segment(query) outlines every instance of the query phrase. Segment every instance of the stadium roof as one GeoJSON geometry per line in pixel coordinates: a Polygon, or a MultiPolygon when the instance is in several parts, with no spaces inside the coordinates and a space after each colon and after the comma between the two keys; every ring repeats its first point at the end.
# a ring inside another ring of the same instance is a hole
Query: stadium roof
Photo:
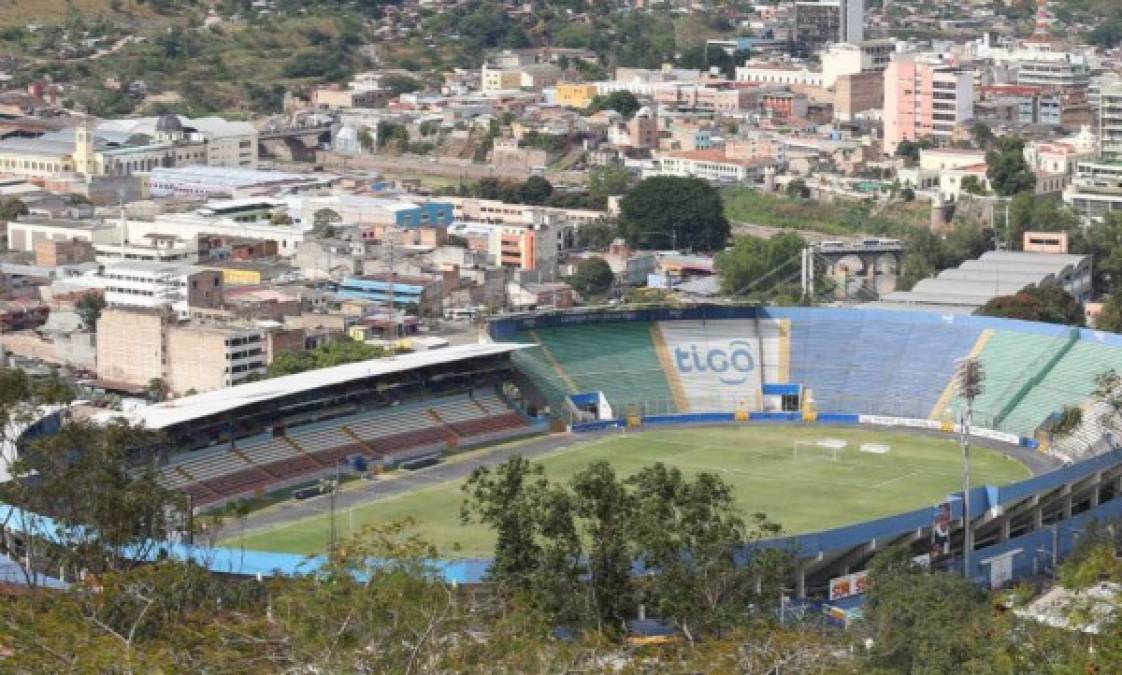
{"type": "Polygon", "coordinates": [[[432,351],[418,352],[331,367],[239,385],[182,398],[141,408],[132,414],[133,421],[153,430],[159,430],[241,407],[345,382],[393,374],[418,368],[507,353],[533,345],[487,343],[455,346],[432,351]]]}
{"type": "Polygon", "coordinates": [[[898,291],[887,294],[878,306],[888,308],[893,307],[918,306],[932,311],[943,312],[955,307],[968,308],[981,307],[994,297],[1014,294],[1028,287],[1055,284],[1069,290],[1071,286],[1077,287],[1085,281],[1089,285],[1090,255],[990,251],[983,254],[976,260],[967,260],[957,268],[941,271],[937,277],[920,280],[911,291],[898,291]]]}

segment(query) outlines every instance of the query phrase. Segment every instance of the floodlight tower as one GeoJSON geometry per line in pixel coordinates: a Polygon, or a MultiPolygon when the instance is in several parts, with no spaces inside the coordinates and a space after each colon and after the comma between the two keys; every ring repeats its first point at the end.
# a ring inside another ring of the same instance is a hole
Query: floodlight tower
{"type": "Polygon", "coordinates": [[[960,436],[963,453],[963,563],[964,576],[970,578],[970,563],[973,541],[970,518],[970,491],[971,487],[970,452],[970,431],[972,423],[974,401],[984,390],[983,384],[985,377],[983,367],[975,356],[957,360],[955,378],[957,393],[966,403],[961,415],[960,436]]]}

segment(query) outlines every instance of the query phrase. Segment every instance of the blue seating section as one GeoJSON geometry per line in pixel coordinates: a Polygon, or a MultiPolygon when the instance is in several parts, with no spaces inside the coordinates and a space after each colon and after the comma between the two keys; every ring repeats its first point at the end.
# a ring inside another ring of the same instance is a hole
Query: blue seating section
{"type": "Polygon", "coordinates": [[[906,314],[896,321],[854,310],[848,315],[838,312],[805,315],[791,322],[791,380],[811,388],[819,412],[852,412],[926,418],[945,389],[953,372],[955,360],[968,354],[981,334],[981,327],[954,323],[923,323],[908,321],[906,314]]]}

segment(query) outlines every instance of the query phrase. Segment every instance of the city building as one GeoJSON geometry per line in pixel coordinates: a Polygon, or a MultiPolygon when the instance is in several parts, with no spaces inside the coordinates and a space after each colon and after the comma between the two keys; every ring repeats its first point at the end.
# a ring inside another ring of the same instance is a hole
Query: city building
{"type": "Polygon", "coordinates": [[[1102,87],[1099,114],[1098,160],[1079,162],[1076,167],[1074,179],[1064,192],[1063,199],[1083,218],[1089,220],[1100,220],[1113,212],[1122,211],[1122,84],[1109,84],[1102,87]]]}
{"type": "Polygon", "coordinates": [[[718,183],[743,183],[752,182],[763,176],[764,168],[776,166],[776,161],[769,159],[745,160],[729,159],[722,150],[688,151],[666,153],[657,157],[652,168],[644,175],[651,176],[670,176],[695,177],[718,183]]]}
{"type": "Polygon", "coordinates": [[[631,120],[627,121],[627,126],[630,146],[637,148],[651,149],[659,147],[659,125],[657,113],[654,109],[644,106],[637,111],[631,120]]]}
{"type": "Polygon", "coordinates": [[[201,268],[188,265],[141,261],[121,261],[105,265],[98,271],[93,284],[102,289],[104,298],[109,306],[150,310],[165,309],[182,318],[190,316],[190,307],[216,307],[221,303],[222,275],[220,271],[201,268]]]}
{"type": "Polygon", "coordinates": [[[22,215],[19,219],[7,222],[7,250],[29,253],[35,253],[37,244],[44,241],[64,242],[71,241],[85,242],[90,244],[111,243],[118,240],[118,230],[115,226],[100,221],[44,218],[22,215]]]}
{"type": "Polygon", "coordinates": [[[1099,142],[1100,159],[1105,162],[1122,162],[1122,84],[1111,84],[1103,88],[1100,95],[1099,118],[1100,137],[1099,142]]]}
{"type": "Polygon", "coordinates": [[[173,167],[156,167],[147,173],[149,194],[153,197],[180,196],[195,196],[232,199],[248,197],[277,192],[291,193],[329,187],[336,181],[335,177],[322,174],[304,174],[275,171],[264,171],[240,167],[234,168],[197,165],[173,167]]]}
{"type": "Polygon", "coordinates": [[[33,138],[15,137],[0,140],[0,171],[15,175],[46,178],[76,173],[87,176],[127,176],[161,167],[195,165],[256,168],[258,156],[257,130],[246,122],[231,122],[215,117],[192,119],[166,114],[158,117],[98,121],[84,117],[75,128],[49,132],[33,138]]]}
{"type": "Polygon", "coordinates": [[[419,311],[431,316],[442,316],[443,290],[443,279],[442,275],[418,276],[386,273],[357,276],[346,276],[339,285],[338,294],[339,298],[366,300],[382,306],[391,306],[401,308],[413,306],[419,311]]]}
{"type": "Polygon", "coordinates": [[[581,109],[588,108],[592,101],[593,97],[597,95],[597,86],[593,83],[581,83],[559,82],[555,89],[555,103],[563,106],[581,109]]]}
{"type": "Polygon", "coordinates": [[[973,118],[974,82],[971,72],[946,61],[938,55],[921,55],[907,54],[892,62],[885,71],[884,134],[884,153],[893,154],[900,142],[929,137],[949,141],[955,126],[973,118]]]}
{"type": "Polygon", "coordinates": [[[563,241],[553,226],[545,219],[538,222],[527,224],[504,223],[466,222],[457,223],[449,228],[449,233],[465,239],[470,249],[487,253],[494,264],[505,269],[536,271],[542,280],[551,280],[556,276],[558,251],[563,241]]]}
{"type": "Polygon", "coordinates": [[[825,79],[821,69],[813,69],[803,63],[775,63],[764,61],[747,61],[744,66],[740,66],[735,69],[735,77],[737,81],[768,85],[825,87],[825,79]]]}
{"type": "Polygon", "coordinates": [[[869,40],[856,43],[839,43],[831,45],[820,53],[822,81],[820,85],[828,88],[834,86],[838,78],[845,75],[855,75],[861,73],[874,72],[881,73],[887,68],[897,50],[897,45],[893,40],[869,40]]]}
{"type": "Polygon", "coordinates": [[[137,392],[146,391],[155,380],[162,381],[168,392],[175,395],[219,389],[243,382],[251,376],[264,374],[268,363],[267,331],[257,328],[179,323],[158,310],[107,308],[98,320],[97,373],[99,384],[110,389],[137,392]]]}
{"type": "Polygon", "coordinates": [[[819,47],[831,43],[860,43],[864,38],[864,0],[798,0],[795,4],[794,33],[795,40],[805,51],[813,51],[819,47]]]}

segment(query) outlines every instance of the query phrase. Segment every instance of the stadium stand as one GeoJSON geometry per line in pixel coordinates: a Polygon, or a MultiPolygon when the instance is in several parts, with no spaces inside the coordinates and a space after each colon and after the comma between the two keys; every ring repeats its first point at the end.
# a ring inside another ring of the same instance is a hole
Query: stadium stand
{"type": "MultiPolygon", "coordinates": [[[[979,356],[986,378],[983,392],[974,400],[974,424],[993,428],[1003,408],[1045,365],[1068,342],[1068,337],[1021,333],[1001,330],[995,332],[979,356]]],[[[965,403],[957,395],[948,408],[951,419],[957,419],[965,403]]]]}
{"type": "Polygon", "coordinates": [[[664,343],[656,347],[667,351],[660,360],[671,381],[672,390],[680,387],[681,393],[674,396],[679,412],[706,412],[735,410],[747,403],[752,407],[759,407],[756,399],[764,383],[786,383],[787,373],[781,371],[780,329],[776,321],[730,320],[705,321],[683,320],[657,322],[656,327],[664,343]],[[709,373],[719,368],[723,370],[715,383],[709,373]]]}
{"type": "Polygon", "coordinates": [[[667,379],[654,347],[649,323],[626,322],[583,326],[577,332],[560,329],[534,330],[523,336],[523,341],[532,341],[542,345],[543,349],[525,351],[519,354],[515,364],[520,365],[528,360],[537,360],[539,364],[530,368],[530,372],[539,373],[555,370],[553,376],[546,375],[542,386],[554,407],[565,394],[597,390],[602,391],[614,409],[622,411],[630,404],[639,404],[650,407],[659,406],[664,411],[677,411],[667,379]]]}
{"type": "Polygon", "coordinates": [[[372,460],[392,459],[399,461],[423,454],[495,438],[527,428],[528,422],[497,395],[489,393],[476,396],[458,395],[365,411],[288,429],[281,435],[259,435],[180,455],[161,469],[161,481],[166,487],[187,491],[198,506],[265,489],[312,479],[318,474],[333,472],[336,463],[356,455],[372,460]]]}
{"type": "Polygon", "coordinates": [[[917,323],[902,316],[894,320],[862,312],[812,314],[792,321],[791,354],[791,380],[811,388],[819,410],[827,412],[860,412],[925,418],[942,394],[955,360],[969,352],[982,329],[955,323],[917,323]]]}
{"type": "MultiPolygon", "coordinates": [[[[787,308],[707,307],[692,309],[661,309],[621,312],[627,320],[604,320],[612,311],[589,312],[587,318],[569,313],[554,324],[549,315],[535,314],[526,326],[519,318],[498,321],[492,331],[499,339],[542,344],[544,349],[528,349],[513,357],[521,374],[554,403],[570,392],[603,391],[618,418],[626,414],[620,404],[636,404],[646,414],[722,411],[733,412],[746,400],[753,410],[760,409],[758,390],[761,383],[795,383],[809,391],[817,413],[860,413],[916,419],[957,420],[964,403],[954,395],[953,378],[956,361],[972,353],[980,358],[986,373],[985,390],[975,402],[974,425],[1031,438],[1050,416],[1070,404],[1090,409],[1095,376],[1112,367],[1122,372],[1122,337],[1046,324],[907,311],[787,308]],[[721,378],[719,373],[696,367],[712,349],[729,355],[739,339],[746,342],[753,357],[753,370],[747,377],[721,378]],[[689,358],[679,361],[679,348],[690,352],[689,358]]],[[[1098,423],[1102,410],[1085,416],[1085,424],[1063,444],[1074,449],[1091,447],[1110,427],[1098,423]]]]}
{"type": "Polygon", "coordinates": [[[1122,369],[1122,350],[1080,340],[1071,345],[1070,349],[1059,359],[1042,380],[1026,394],[1005,420],[1005,424],[1008,429],[1028,434],[1065,403],[1081,402],[1090,397],[1095,388],[1095,379],[1097,375],[1111,368],[1122,369]]]}

